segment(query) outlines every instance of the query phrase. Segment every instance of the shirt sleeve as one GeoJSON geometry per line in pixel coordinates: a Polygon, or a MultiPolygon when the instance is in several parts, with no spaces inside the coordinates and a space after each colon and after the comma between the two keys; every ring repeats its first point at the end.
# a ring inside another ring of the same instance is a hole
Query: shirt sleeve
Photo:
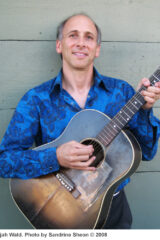
{"type": "Polygon", "coordinates": [[[59,166],[56,155],[56,148],[49,148],[44,150],[36,151],[31,148],[33,144],[39,136],[40,124],[39,118],[39,114],[35,103],[34,98],[30,91],[21,99],[16,109],[6,132],[2,140],[0,147],[0,177],[9,178],[16,178],[14,177],[25,179],[36,177],[50,173],[59,169],[59,166]]]}
{"type": "MultiPolygon", "coordinates": [[[[133,117],[128,124],[129,127],[135,136],[139,143],[141,147],[142,151],[142,159],[145,160],[152,160],[155,155],[157,151],[158,147],[158,143],[160,135],[160,120],[154,116],[152,107],[151,109],[144,110],[143,108],[140,108],[140,109],[133,117]]],[[[131,87],[127,88],[128,96],[129,100],[135,93],[134,89],[131,87]]]]}
{"type": "Polygon", "coordinates": [[[153,113],[153,109],[147,110],[145,110],[141,108],[139,111],[131,121],[129,124],[131,129],[133,133],[137,139],[141,147],[142,151],[142,159],[145,160],[152,160],[155,155],[157,151],[158,147],[158,142],[160,135],[160,123],[159,119],[154,116],[153,113]]]}

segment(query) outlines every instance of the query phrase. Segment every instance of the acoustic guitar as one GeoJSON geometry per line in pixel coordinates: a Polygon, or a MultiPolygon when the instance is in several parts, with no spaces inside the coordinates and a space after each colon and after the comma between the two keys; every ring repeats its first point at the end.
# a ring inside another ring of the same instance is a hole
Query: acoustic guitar
{"type": "MultiPolygon", "coordinates": [[[[139,165],[142,156],[140,147],[136,139],[131,132],[127,130],[123,130],[126,125],[137,111],[144,105],[145,101],[140,91],[147,89],[143,85],[120,111],[111,119],[104,114],[95,110],[83,110],[76,114],[72,119],[60,137],[49,143],[33,149],[37,151],[48,148],[57,147],[64,143],[73,140],[80,142],[86,145],[92,144],[94,148],[94,154],[97,157],[93,165],[97,167],[95,171],[87,171],[72,169],[62,168],[57,172],[29,180],[13,179],[10,182],[11,193],[17,205],[33,226],[38,229],[98,229],[103,228],[108,216],[113,196],[119,184],[134,173],[139,165]]],[[[149,79],[152,86],[160,80],[160,67],[149,79]]]]}

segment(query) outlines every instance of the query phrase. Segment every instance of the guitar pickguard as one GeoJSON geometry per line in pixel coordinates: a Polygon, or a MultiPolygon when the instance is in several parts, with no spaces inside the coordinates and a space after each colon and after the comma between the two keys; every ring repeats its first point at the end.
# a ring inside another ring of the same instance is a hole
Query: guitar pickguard
{"type": "Polygon", "coordinates": [[[104,162],[98,167],[96,171],[92,172],[93,171],[85,171],[75,170],[77,171],[70,169],[72,170],[67,170],[67,176],[72,179],[77,188],[80,193],[79,200],[81,207],[84,210],[82,211],[87,211],[89,207],[91,207],[96,200],[102,193],[104,190],[103,185],[104,187],[104,184],[107,180],[112,170],[112,169],[106,161],[102,161],[104,162]]]}

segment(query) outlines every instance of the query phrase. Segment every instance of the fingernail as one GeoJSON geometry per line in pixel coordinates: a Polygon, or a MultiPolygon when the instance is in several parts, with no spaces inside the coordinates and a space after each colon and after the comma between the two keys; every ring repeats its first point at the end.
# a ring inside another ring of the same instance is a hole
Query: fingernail
{"type": "Polygon", "coordinates": [[[151,84],[146,80],[143,82],[146,84],[151,84]]]}

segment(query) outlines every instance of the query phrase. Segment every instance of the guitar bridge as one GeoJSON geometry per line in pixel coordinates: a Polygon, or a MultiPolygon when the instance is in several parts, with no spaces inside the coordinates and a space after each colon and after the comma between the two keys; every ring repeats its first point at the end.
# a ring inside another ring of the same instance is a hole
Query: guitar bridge
{"type": "Polygon", "coordinates": [[[57,173],[56,176],[56,177],[59,181],[65,188],[67,191],[71,192],[74,198],[78,198],[81,194],[76,188],[75,183],[74,185],[73,181],[70,180],[65,174],[61,173],[57,173]]]}

